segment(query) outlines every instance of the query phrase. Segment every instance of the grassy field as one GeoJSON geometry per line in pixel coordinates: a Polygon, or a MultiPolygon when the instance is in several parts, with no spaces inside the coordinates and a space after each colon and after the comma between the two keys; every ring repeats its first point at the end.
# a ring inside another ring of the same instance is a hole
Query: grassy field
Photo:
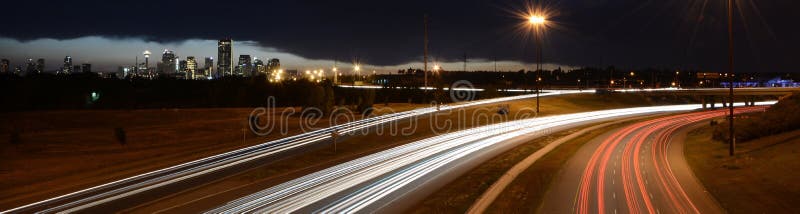
{"type": "Polygon", "coordinates": [[[685,152],[689,163],[695,173],[707,189],[729,213],[800,213],[800,130],[761,138],[737,144],[737,154],[733,157],[728,156],[728,145],[712,140],[712,128],[709,124],[704,126],[689,133],[685,145],[685,152]]]}
{"type": "MultiPolygon", "coordinates": [[[[18,112],[0,114],[0,120],[4,121],[0,127],[0,152],[3,158],[0,165],[0,195],[8,196],[0,199],[0,209],[7,208],[73,191],[141,173],[150,171],[255,144],[283,137],[279,132],[264,136],[257,136],[246,130],[248,116],[253,109],[163,109],[159,110],[130,110],[18,112]],[[116,127],[124,128],[126,135],[126,144],[120,144],[115,137],[116,127]],[[10,139],[13,132],[19,133],[19,142],[11,144],[10,139]]],[[[289,119],[289,134],[300,133],[297,116],[289,119]]],[[[328,126],[325,119],[319,122],[320,127],[328,126]]]]}
{"type": "MultiPolygon", "coordinates": [[[[137,174],[263,142],[286,136],[279,133],[258,137],[245,131],[247,117],[252,109],[163,109],[159,110],[130,110],[18,112],[0,114],[0,139],[11,139],[11,133],[19,133],[19,143],[3,142],[0,151],[4,159],[0,164],[0,195],[9,196],[0,199],[0,209],[9,208],[137,174]],[[127,136],[127,142],[124,146],[115,141],[114,128],[124,128],[127,136]]],[[[413,129],[414,135],[403,137],[371,134],[354,137],[339,144],[339,150],[336,154],[326,148],[316,150],[248,172],[222,182],[224,187],[243,183],[259,181],[275,182],[295,177],[309,170],[322,168],[372,152],[435,135],[429,127],[430,118],[422,118],[413,129]]],[[[656,103],[640,95],[597,95],[587,94],[542,98],[542,115],[558,114],[619,107],[652,105],[656,103]]],[[[485,119],[458,121],[454,130],[502,121],[489,121],[485,119]]],[[[526,107],[533,107],[535,100],[509,102],[513,114],[526,107]]],[[[296,126],[298,118],[290,118],[289,135],[300,133],[300,129],[296,126]]],[[[413,109],[415,105],[403,104],[389,104],[400,109],[413,109]]],[[[479,109],[471,109],[465,115],[477,111],[488,111],[479,109]]],[[[322,128],[328,122],[323,119],[319,124],[322,128]]],[[[497,107],[488,105],[490,114],[497,107]]],[[[451,118],[455,115],[444,115],[451,118]]]]}

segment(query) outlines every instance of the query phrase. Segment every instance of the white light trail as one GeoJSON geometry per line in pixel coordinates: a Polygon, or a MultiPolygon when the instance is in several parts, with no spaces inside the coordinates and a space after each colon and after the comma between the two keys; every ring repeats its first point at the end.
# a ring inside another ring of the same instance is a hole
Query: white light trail
{"type": "MultiPolygon", "coordinates": [[[[285,213],[307,208],[321,201],[359,186],[361,187],[340,198],[334,198],[334,202],[316,211],[325,213],[354,212],[361,210],[392,193],[406,187],[410,184],[454,161],[518,136],[535,133],[546,129],[612,119],[621,117],[664,112],[689,111],[701,108],[701,105],[675,105],[669,106],[632,108],[598,111],[520,120],[491,125],[449,133],[396,147],[319,171],[230,202],[207,213],[238,213],[245,212],[268,213],[285,213]]],[[[760,102],[756,105],[771,105],[775,102],[760,102]]]]}
{"type": "MultiPolygon", "coordinates": [[[[222,169],[310,145],[328,140],[332,131],[336,130],[342,134],[350,134],[366,128],[401,120],[425,115],[437,112],[436,107],[424,108],[373,117],[304,133],[217,155],[134,176],[93,187],[15,208],[3,212],[15,212],[32,209],[41,211],[45,213],[62,211],[73,212],[88,208],[181,181],[218,171],[222,169]]],[[[465,102],[454,105],[440,105],[440,111],[471,107],[486,104],[532,98],[536,95],[523,95],[465,102]]],[[[576,91],[552,91],[540,96],[549,96],[565,94],[588,93],[576,91]]]]}

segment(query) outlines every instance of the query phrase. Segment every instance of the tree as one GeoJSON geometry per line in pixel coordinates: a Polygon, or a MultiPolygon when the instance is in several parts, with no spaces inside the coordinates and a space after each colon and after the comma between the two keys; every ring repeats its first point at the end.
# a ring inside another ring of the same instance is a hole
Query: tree
{"type": "Polygon", "coordinates": [[[375,91],[373,90],[363,90],[361,94],[361,96],[359,96],[359,101],[357,107],[358,111],[363,113],[369,110],[370,110],[373,105],[375,97],[375,91]]]}
{"type": "Polygon", "coordinates": [[[327,114],[332,112],[335,100],[335,94],[333,88],[333,83],[330,81],[326,81],[323,83],[324,97],[324,103],[323,101],[321,110],[323,110],[323,112],[327,114]]]}

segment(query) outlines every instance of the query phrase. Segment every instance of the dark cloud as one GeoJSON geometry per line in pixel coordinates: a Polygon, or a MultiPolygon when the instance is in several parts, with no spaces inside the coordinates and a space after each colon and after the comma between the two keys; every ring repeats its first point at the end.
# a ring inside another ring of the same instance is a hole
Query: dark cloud
{"type": "MultiPolygon", "coordinates": [[[[532,45],[514,27],[522,21],[509,12],[524,8],[524,1],[472,0],[432,1],[428,0],[390,1],[361,0],[357,1],[297,0],[273,1],[202,0],[186,1],[63,1],[15,1],[4,3],[3,17],[7,17],[0,35],[22,40],[46,37],[59,39],[95,35],[126,37],[142,37],[161,42],[178,41],[191,38],[212,39],[231,37],[237,40],[252,40],[264,45],[312,59],[333,59],[347,61],[357,58],[374,65],[392,65],[421,60],[423,13],[430,16],[430,51],[439,61],[458,60],[466,53],[470,58],[533,61],[532,45]]],[[[549,62],[574,65],[615,65],[625,67],[654,66],[676,68],[726,69],[726,49],[724,1],[700,0],[643,1],[639,0],[566,0],[545,3],[559,13],[553,19],[560,25],[547,34],[544,59],[549,62]]],[[[737,0],[740,7],[737,13],[736,34],[737,65],[744,70],[768,70],[791,71],[798,56],[797,51],[800,46],[800,35],[795,23],[800,16],[793,11],[800,3],[786,0],[737,0]]]]}

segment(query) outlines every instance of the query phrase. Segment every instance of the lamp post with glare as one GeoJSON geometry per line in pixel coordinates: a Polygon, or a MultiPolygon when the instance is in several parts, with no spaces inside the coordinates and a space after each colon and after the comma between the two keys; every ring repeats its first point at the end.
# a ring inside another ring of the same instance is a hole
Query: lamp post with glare
{"type": "Polygon", "coordinates": [[[334,66],[332,69],[333,75],[333,82],[334,84],[338,84],[338,74],[337,76],[338,71],[337,67],[334,66]]]}
{"type": "Polygon", "coordinates": [[[359,65],[355,65],[354,67],[355,75],[353,79],[354,84],[354,86],[356,81],[360,75],[360,67],[359,65]]]}
{"type": "Polygon", "coordinates": [[[543,27],[547,21],[544,16],[540,15],[533,14],[528,17],[528,21],[530,25],[533,32],[534,40],[535,40],[537,49],[536,50],[537,61],[536,72],[536,81],[535,85],[536,89],[536,113],[539,113],[540,107],[540,90],[541,92],[540,84],[541,78],[540,73],[541,69],[542,51],[540,36],[538,35],[541,31],[540,27],[543,27]]]}

